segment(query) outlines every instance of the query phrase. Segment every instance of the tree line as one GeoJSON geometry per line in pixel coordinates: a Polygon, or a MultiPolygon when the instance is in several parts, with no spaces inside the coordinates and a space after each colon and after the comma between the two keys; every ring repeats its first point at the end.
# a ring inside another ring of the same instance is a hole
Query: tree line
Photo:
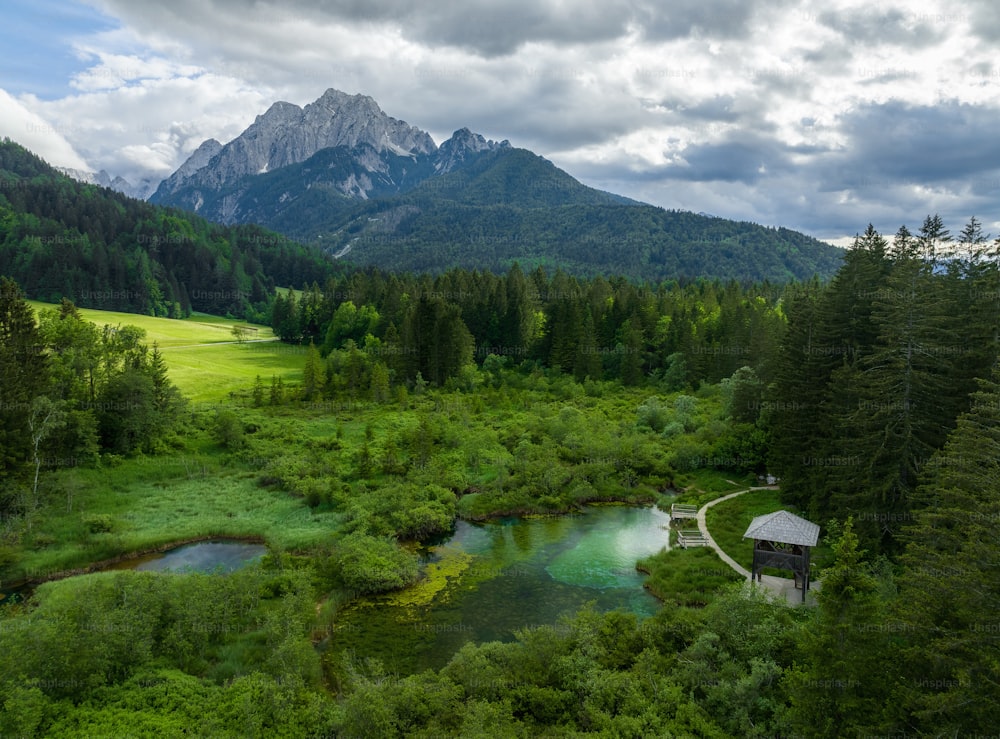
{"type": "Polygon", "coordinates": [[[316,283],[297,293],[278,294],[272,309],[272,327],[284,342],[313,344],[323,356],[354,347],[386,365],[393,381],[411,384],[419,379],[437,386],[458,375],[465,367],[490,361],[517,367],[526,363],[572,375],[579,380],[621,380],[626,386],[660,382],[670,390],[720,381],[744,365],[763,369],[766,357],[776,349],[784,321],[779,304],[784,289],[766,283],[755,286],[704,280],[641,284],[621,278],[578,278],[557,269],[551,276],[541,267],[526,275],[517,264],[503,275],[455,269],[438,276],[385,273],[374,268],[330,278],[322,288],[316,283]]]}

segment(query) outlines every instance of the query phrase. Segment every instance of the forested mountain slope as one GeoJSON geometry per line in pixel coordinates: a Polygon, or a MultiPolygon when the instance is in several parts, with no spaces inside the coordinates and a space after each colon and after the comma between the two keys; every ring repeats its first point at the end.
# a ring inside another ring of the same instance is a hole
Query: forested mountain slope
{"type": "Polygon", "coordinates": [[[6,139],[0,145],[0,273],[16,280],[29,297],[56,302],[65,296],[81,306],[165,316],[185,316],[192,311],[263,318],[276,285],[299,285],[326,278],[334,267],[321,253],[256,226],[220,226],[183,211],[155,206],[97,186],[83,184],[66,177],[16,143],[6,139]]]}

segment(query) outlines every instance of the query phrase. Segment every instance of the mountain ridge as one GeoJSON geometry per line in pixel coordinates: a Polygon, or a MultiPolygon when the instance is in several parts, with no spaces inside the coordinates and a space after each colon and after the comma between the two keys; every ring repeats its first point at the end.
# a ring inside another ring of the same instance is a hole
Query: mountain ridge
{"type": "Polygon", "coordinates": [[[307,243],[321,245],[327,253],[362,266],[442,271],[451,266],[502,269],[518,260],[530,263],[564,263],[581,272],[619,273],[633,279],[670,279],[681,275],[780,281],[832,275],[839,265],[841,250],[800,233],[681,211],[675,212],[588,187],[534,152],[491,140],[462,127],[439,146],[422,130],[387,115],[371,97],[330,90],[305,107],[276,102],[237,138],[217,150],[208,142],[157,189],[150,202],[179,207],[224,224],[255,223],[307,243]]]}

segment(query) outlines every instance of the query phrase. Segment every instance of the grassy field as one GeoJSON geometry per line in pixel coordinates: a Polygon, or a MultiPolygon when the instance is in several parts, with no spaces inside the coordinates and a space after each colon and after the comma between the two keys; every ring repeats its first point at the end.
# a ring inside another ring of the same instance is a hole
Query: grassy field
{"type": "MultiPolygon", "coordinates": [[[[299,382],[306,348],[278,343],[270,327],[254,325],[253,340],[242,344],[234,343],[233,326],[250,326],[243,321],[200,314],[181,320],[154,317],[136,314],[86,309],[79,309],[83,317],[99,325],[133,325],[145,330],[147,344],[157,343],[169,368],[171,379],[188,399],[197,403],[208,403],[225,398],[231,392],[249,389],[258,374],[268,387],[271,376],[280,376],[284,382],[299,382]]],[[[35,311],[55,307],[50,304],[28,301],[35,311]]]]}
{"type": "Polygon", "coordinates": [[[312,512],[301,499],[279,490],[262,488],[256,484],[258,473],[251,466],[230,462],[224,466],[220,455],[207,452],[126,459],[114,468],[89,469],[79,468],[57,472],[49,481],[51,490],[46,508],[32,530],[17,575],[38,578],[125,553],[144,551],[176,541],[205,537],[263,538],[273,549],[301,549],[327,540],[342,519],[336,512],[312,512]],[[96,514],[106,521],[111,531],[93,531],[88,524],[96,514]]]}
{"type": "Polygon", "coordinates": [[[165,348],[162,352],[170,372],[170,377],[185,397],[196,403],[207,403],[227,397],[229,393],[250,389],[257,374],[261,377],[267,393],[272,375],[281,377],[284,382],[300,383],[307,347],[284,344],[274,341],[242,344],[207,344],[165,348]]]}
{"type": "MultiPolygon", "coordinates": [[[[708,529],[719,546],[736,561],[748,569],[752,567],[753,545],[751,540],[742,538],[753,517],[784,509],[800,515],[793,507],[782,504],[777,490],[756,490],[737,497],[708,509],[706,516],[706,522],[708,529]]],[[[811,551],[811,560],[814,571],[822,567],[829,561],[831,553],[827,545],[821,543],[811,551]]],[[[790,571],[768,569],[766,573],[785,577],[793,577],[790,571]]]]}

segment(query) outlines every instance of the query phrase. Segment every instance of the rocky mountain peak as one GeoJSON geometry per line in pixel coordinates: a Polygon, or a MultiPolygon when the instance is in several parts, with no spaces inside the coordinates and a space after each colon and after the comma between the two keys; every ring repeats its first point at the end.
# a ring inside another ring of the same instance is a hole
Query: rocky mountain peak
{"type": "Polygon", "coordinates": [[[302,108],[289,102],[276,102],[238,137],[219,149],[199,167],[193,168],[192,158],[163,183],[152,199],[160,203],[182,187],[219,189],[235,183],[244,177],[260,174],[304,161],[322,149],[341,146],[353,148],[366,144],[378,152],[409,156],[433,154],[438,148],[426,132],[385,114],[370,96],[348,94],[331,88],[315,101],[302,108]]]}
{"type": "Polygon", "coordinates": [[[453,133],[452,137],[443,143],[438,150],[437,159],[435,163],[435,171],[440,174],[446,173],[462,165],[470,156],[486,151],[509,147],[509,141],[497,142],[486,139],[481,135],[463,127],[453,133]]]}
{"type": "Polygon", "coordinates": [[[202,143],[172,175],[161,182],[156,191],[156,195],[167,194],[172,194],[182,187],[185,181],[196,172],[206,166],[222,149],[222,144],[214,138],[210,138],[202,143]]]}

